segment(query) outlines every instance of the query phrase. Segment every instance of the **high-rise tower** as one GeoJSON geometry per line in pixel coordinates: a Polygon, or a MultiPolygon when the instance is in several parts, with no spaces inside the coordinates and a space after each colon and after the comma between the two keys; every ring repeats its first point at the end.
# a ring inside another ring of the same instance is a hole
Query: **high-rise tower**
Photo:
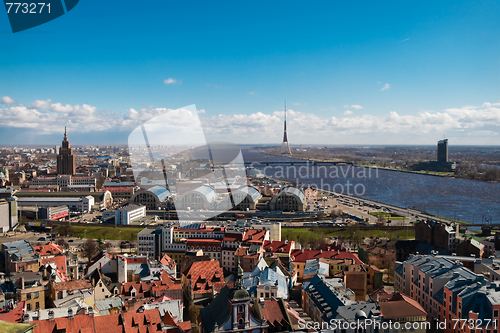
{"type": "Polygon", "coordinates": [[[437,150],[437,158],[438,162],[448,162],[448,139],[446,139],[438,141],[437,150]]]}
{"type": "Polygon", "coordinates": [[[57,157],[57,174],[62,175],[73,175],[76,173],[75,162],[75,156],[73,155],[72,148],[70,148],[70,144],[67,137],[66,126],[61,148],[59,149],[59,153],[57,157]]]}
{"type": "Polygon", "coordinates": [[[291,155],[292,154],[291,151],[289,144],[287,135],[286,118],[286,102],[285,100],[284,113],[285,111],[284,122],[284,133],[282,145],[281,150],[281,154],[287,154],[291,155]]]}

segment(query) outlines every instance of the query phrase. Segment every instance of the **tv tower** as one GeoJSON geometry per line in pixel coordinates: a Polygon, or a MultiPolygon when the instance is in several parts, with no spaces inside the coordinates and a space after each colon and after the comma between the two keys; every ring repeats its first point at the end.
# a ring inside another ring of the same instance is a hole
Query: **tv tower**
{"type": "Polygon", "coordinates": [[[289,144],[287,135],[286,118],[286,101],[285,99],[284,109],[285,113],[284,124],[284,133],[282,145],[281,150],[281,154],[286,154],[290,155],[292,154],[291,151],[289,144]]]}

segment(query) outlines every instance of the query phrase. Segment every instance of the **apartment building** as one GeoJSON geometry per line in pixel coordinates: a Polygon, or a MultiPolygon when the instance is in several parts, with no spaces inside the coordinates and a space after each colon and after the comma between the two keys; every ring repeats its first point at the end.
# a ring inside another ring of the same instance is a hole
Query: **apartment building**
{"type": "Polygon", "coordinates": [[[479,333],[493,332],[493,321],[487,327],[488,319],[498,322],[500,307],[500,281],[488,282],[483,275],[475,273],[463,266],[462,262],[450,258],[431,255],[414,255],[402,263],[396,263],[395,272],[395,290],[402,292],[418,302],[425,310],[434,323],[445,323],[446,327],[439,327],[446,333],[479,333]],[[482,319],[481,323],[477,320],[472,327],[467,326],[455,325],[458,320],[473,320],[482,319]]]}

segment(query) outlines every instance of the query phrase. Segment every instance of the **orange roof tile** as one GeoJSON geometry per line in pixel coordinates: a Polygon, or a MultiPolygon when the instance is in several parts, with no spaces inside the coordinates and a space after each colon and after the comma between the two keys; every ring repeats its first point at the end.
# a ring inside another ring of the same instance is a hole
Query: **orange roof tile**
{"type": "Polygon", "coordinates": [[[220,262],[215,260],[205,261],[193,262],[186,276],[190,281],[193,288],[193,293],[204,293],[212,290],[212,282],[224,282],[223,270],[220,266],[220,262]]]}
{"type": "Polygon", "coordinates": [[[412,317],[423,317],[427,316],[427,313],[422,307],[419,303],[410,298],[398,293],[399,294],[394,294],[390,300],[379,302],[380,311],[384,319],[390,319],[412,317]]]}
{"type": "Polygon", "coordinates": [[[64,282],[54,283],[53,287],[55,291],[60,291],[65,290],[69,291],[74,290],[78,290],[92,288],[92,286],[90,282],[86,280],[73,280],[75,281],[70,281],[64,282]]]}
{"type": "Polygon", "coordinates": [[[309,250],[303,250],[297,249],[292,251],[290,256],[293,257],[295,262],[305,262],[310,259],[320,258],[343,259],[351,259],[357,264],[362,264],[362,262],[356,254],[351,252],[333,251],[309,250]]]}
{"type": "Polygon", "coordinates": [[[22,318],[24,314],[25,301],[22,301],[18,302],[17,307],[14,307],[13,310],[8,311],[7,309],[3,309],[0,313],[0,320],[13,323],[18,323],[22,322],[22,318]]]}
{"type": "Polygon", "coordinates": [[[264,317],[270,326],[277,327],[281,326],[290,325],[286,318],[286,309],[282,306],[278,300],[264,300],[264,305],[262,308],[262,312],[264,317]]]}
{"type": "MultiPolygon", "coordinates": [[[[33,328],[33,333],[49,333],[64,329],[66,333],[80,333],[82,328],[88,328],[87,332],[94,332],[93,328],[94,326],[93,316],[89,315],[76,315],[72,318],[58,318],[50,320],[41,320],[33,321],[30,323],[38,325],[33,328]]],[[[115,333],[109,331],[106,333],[115,333]]]]}
{"type": "Polygon", "coordinates": [[[55,255],[62,254],[63,251],[62,247],[52,242],[49,242],[49,243],[45,245],[35,246],[34,249],[37,252],[42,256],[51,255],[55,255]]]}

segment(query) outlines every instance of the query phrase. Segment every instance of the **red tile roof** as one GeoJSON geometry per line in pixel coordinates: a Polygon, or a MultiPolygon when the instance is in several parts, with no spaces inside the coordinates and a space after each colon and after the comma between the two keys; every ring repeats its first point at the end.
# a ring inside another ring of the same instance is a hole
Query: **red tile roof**
{"type": "Polygon", "coordinates": [[[411,317],[423,317],[427,316],[427,313],[418,302],[402,294],[398,293],[393,295],[390,300],[379,302],[380,311],[384,319],[391,319],[411,317]]]}
{"type": "Polygon", "coordinates": [[[203,227],[198,229],[186,228],[176,228],[172,229],[175,231],[188,232],[206,232],[219,231],[224,232],[225,228],[223,227],[203,227]]]}
{"type": "Polygon", "coordinates": [[[56,270],[56,274],[60,277],[63,282],[69,281],[69,279],[67,275],[67,263],[68,257],[62,255],[60,256],[46,258],[42,258],[42,264],[44,265],[48,263],[53,263],[55,264],[57,268],[56,270]]]}
{"type": "Polygon", "coordinates": [[[159,281],[161,285],[171,285],[175,284],[175,282],[174,280],[167,272],[163,270],[161,274],[160,275],[160,281],[159,281]]]}
{"type": "Polygon", "coordinates": [[[241,233],[225,233],[223,239],[224,242],[241,242],[243,238],[243,234],[241,233]]]}
{"type": "Polygon", "coordinates": [[[190,280],[191,286],[193,290],[193,293],[204,293],[212,291],[214,283],[220,282],[224,282],[224,277],[222,268],[220,266],[220,262],[215,260],[205,261],[193,262],[186,275],[186,278],[190,280]]]}
{"type": "Polygon", "coordinates": [[[249,248],[241,247],[237,249],[236,250],[234,254],[236,256],[242,256],[246,255],[246,253],[248,249],[249,248]]]}
{"type": "Polygon", "coordinates": [[[25,301],[22,301],[18,302],[17,307],[14,307],[13,310],[7,311],[7,309],[3,309],[0,313],[0,320],[13,323],[18,323],[22,322],[22,318],[24,313],[25,301]]]}
{"type": "Polygon", "coordinates": [[[299,262],[304,263],[310,259],[320,258],[341,259],[351,259],[357,264],[362,264],[362,262],[356,254],[351,252],[332,251],[310,250],[303,250],[297,249],[292,251],[290,256],[293,257],[295,262],[299,262]]]}
{"type": "Polygon", "coordinates": [[[179,294],[175,292],[170,292],[166,293],[165,291],[178,291],[182,289],[181,284],[175,282],[164,270],[160,276],[160,280],[146,281],[142,281],[128,282],[121,285],[121,295],[125,297],[130,297],[132,289],[136,290],[135,298],[149,297],[168,294],[169,296],[173,296],[179,294]]]}
{"type": "Polygon", "coordinates": [[[266,252],[271,252],[290,253],[291,250],[295,243],[294,241],[265,241],[263,247],[266,252]]]}
{"type": "Polygon", "coordinates": [[[68,291],[75,290],[87,289],[92,288],[92,286],[90,282],[86,280],[76,280],[72,281],[62,282],[52,284],[55,291],[60,291],[64,290],[68,291]]]}
{"type": "Polygon", "coordinates": [[[221,246],[222,242],[221,240],[209,239],[187,239],[187,244],[189,245],[202,244],[206,244],[218,246],[221,246]]]}
{"type": "Polygon", "coordinates": [[[191,332],[191,322],[189,321],[184,321],[179,323],[178,324],[179,328],[184,332],[191,332]]]}
{"type": "Polygon", "coordinates": [[[148,258],[145,256],[130,256],[132,257],[126,256],[120,256],[120,258],[128,263],[138,263],[145,264],[148,262],[148,258]]]}
{"type": "Polygon", "coordinates": [[[149,294],[146,297],[150,296],[151,289],[154,285],[149,282],[151,281],[133,281],[135,282],[131,282],[123,283],[121,286],[121,295],[127,297],[132,297],[131,292],[134,288],[136,292],[135,295],[136,298],[141,298],[145,297],[145,294],[149,294]]]}
{"type": "Polygon", "coordinates": [[[161,264],[168,267],[175,266],[175,261],[174,261],[166,254],[164,254],[160,261],[161,264]]]}
{"type": "Polygon", "coordinates": [[[392,298],[393,294],[383,287],[380,287],[380,288],[368,295],[370,299],[376,302],[383,300],[386,300],[392,298]]]}
{"type": "Polygon", "coordinates": [[[109,187],[105,187],[101,188],[101,191],[120,192],[129,191],[132,189],[132,186],[113,186],[109,187]]]}
{"type": "Polygon", "coordinates": [[[45,245],[35,246],[34,249],[37,252],[42,256],[53,255],[57,255],[62,254],[63,250],[62,247],[52,242],[49,242],[49,243],[45,245]]]}
{"type": "MultiPolygon", "coordinates": [[[[67,333],[94,332],[94,321],[92,315],[76,315],[72,318],[58,318],[50,320],[42,320],[32,321],[31,324],[36,324],[33,330],[34,333],[49,333],[56,332],[63,329],[67,333]]],[[[107,333],[115,332],[119,331],[107,331],[107,333]]],[[[99,316],[94,318],[100,318],[99,316]]]]}
{"type": "Polygon", "coordinates": [[[290,325],[286,317],[286,311],[288,311],[284,308],[284,304],[282,301],[274,300],[264,300],[264,305],[262,308],[262,312],[264,317],[270,326],[275,327],[287,326],[290,325]]]}
{"type": "Polygon", "coordinates": [[[145,310],[141,313],[125,312],[125,313],[102,316],[95,316],[95,333],[121,333],[123,332],[128,333],[145,333],[162,332],[161,327],[161,318],[157,309],[153,309],[149,310],[145,310]]]}
{"type": "Polygon", "coordinates": [[[267,230],[259,229],[246,229],[245,232],[244,236],[243,241],[247,243],[257,243],[261,244],[265,241],[265,237],[268,231],[267,230]]]}

